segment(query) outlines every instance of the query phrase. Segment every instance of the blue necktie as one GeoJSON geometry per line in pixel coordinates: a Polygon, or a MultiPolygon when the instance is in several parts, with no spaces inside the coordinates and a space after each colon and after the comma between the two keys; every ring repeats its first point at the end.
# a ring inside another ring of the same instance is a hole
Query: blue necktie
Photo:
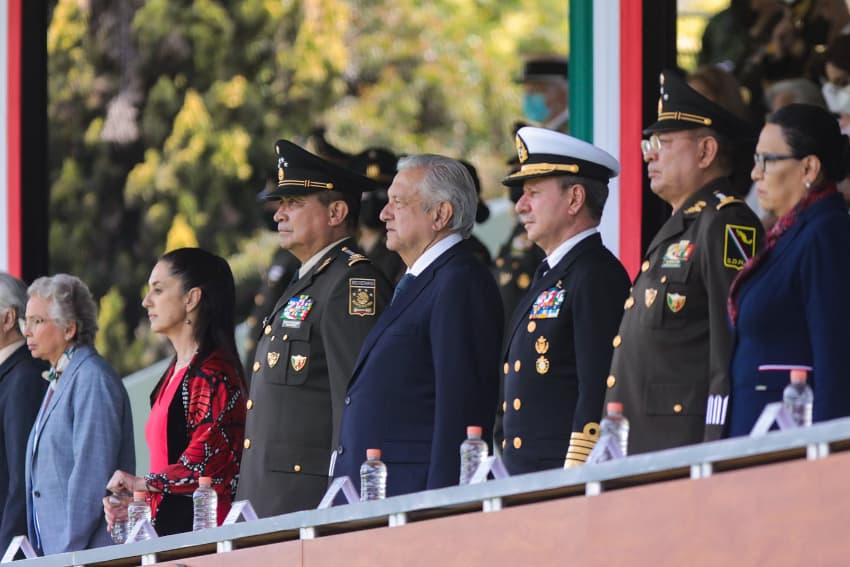
{"type": "Polygon", "coordinates": [[[536,270],[532,281],[531,288],[550,270],[548,262],[545,258],[540,264],[536,270]]]}
{"type": "Polygon", "coordinates": [[[391,302],[391,304],[394,303],[398,296],[400,296],[410,285],[415,280],[415,276],[407,272],[400,280],[397,284],[395,288],[391,302]]]}

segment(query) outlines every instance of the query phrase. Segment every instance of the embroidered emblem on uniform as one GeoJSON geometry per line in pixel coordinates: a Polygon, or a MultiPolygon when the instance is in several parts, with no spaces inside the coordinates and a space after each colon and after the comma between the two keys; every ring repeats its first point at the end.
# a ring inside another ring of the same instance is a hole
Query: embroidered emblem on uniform
{"type": "Polygon", "coordinates": [[[278,362],[280,357],[280,353],[276,352],[268,352],[267,355],[267,363],[270,368],[274,368],[278,362]]]}
{"type": "Polygon", "coordinates": [[[684,210],[684,214],[696,214],[701,212],[703,208],[707,205],[706,201],[700,200],[690,207],[684,210]]]}
{"type": "Polygon", "coordinates": [[[725,228],[724,255],[723,263],[725,267],[741,270],[746,262],[755,254],[756,248],[756,228],[745,226],[727,224],[725,228]]]}
{"type": "Polygon", "coordinates": [[[535,368],[538,374],[545,374],[549,371],[550,363],[546,357],[542,355],[536,359],[535,368]]]}
{"type": "Polygon", "coordinates": [[[671,244],[666,251],[662,261],[662,268],[680,268],[683,262],[687,262],[690,258],[694,250],[695,245],[688,240],[681,240],[681,241],[671,244]]]}
{"type": "Polygon", "coordinates": [[[349,314],[360,316],[373,316],[376,312],[375,298],[376,280],[367,278],[349,278],[349,314]]]}
{"type": "Polygon", "coordinates": [[[666,297],[667,305],[671,312],[676,313],[682,310],[685,305],[686,301],[686,296],[676,293],[667,293],[666,297]]]}
{"type": "Polygon", "coordinates": [[[535,343],[535,349],[537,353],[542,355],[547,353],[549,349],[549,342],[544,336],[539,336],[535,343]]]}
{"type": "Polygon", "coordinates": [[[651,307],[655,300],[657,296],[658,290],[653,288],[649,288],[645,290],[645,304],[647,308],[651,307]]]}
{"type": "Polygon", "coordinates": [[[306,356],[300,355],[292,355],[290,358],[290,362],[292,367],[296,372],[300,372],[306,364],[308,359],[306,356]]]}
{"type": "Polygon", "coordinates": [[[556,286],[543,291],[538,295],[533,304],[529,318],[534,319],[554,318],[558,317],[562,305],[564,300],[565,290],[556,286]]]}

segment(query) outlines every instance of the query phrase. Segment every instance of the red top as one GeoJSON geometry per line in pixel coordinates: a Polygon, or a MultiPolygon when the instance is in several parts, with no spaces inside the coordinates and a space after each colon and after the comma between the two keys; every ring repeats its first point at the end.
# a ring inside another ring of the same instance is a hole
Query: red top
{"type": "MultiPolygon", "coordinates": [[[[146,433],[151,453],[151,472],[144,477],[149,485],[165,493],[191,495],[198,486],[199,476],[212,476],[212,485],[218,496],[218,524],[222,523],[231,506],[235,494],[243,443],[246,412],[244,383],[235,370],[220,353],[214,352],[201,361],[193,360],[180,378],[166,383],[167,376],[160,382],[153,405],[162,404],[161,413],[156,426],[161,431],[159,440],[151,444],[146,426],[146,433]],[[168,439],[168,410],[174,403],[179,404],[188,439],[168,439]],[[154,467],[155,451],[164,451],[165,466],[154,467]],[[176,458],[169,458],[169,452],[176,458]]],[[[153,515],[162,497],[160,493],[152,492],[151,505],[153,515]]],[[[154,418],[153,411],[148,426],[154,418]]]]}
{"type": "Polygon", "coordinates": [[[163,472],[169,464],[168,457],[167,421],[169,408],[185,374],[187,366],[175,372],[173,368],[169,370],[164,387],[160,390],[156,399],[152,405],[150,414],[145,429],[145,437],[149,449],[150,463],[150,471],[155,472],[163,472]]]}

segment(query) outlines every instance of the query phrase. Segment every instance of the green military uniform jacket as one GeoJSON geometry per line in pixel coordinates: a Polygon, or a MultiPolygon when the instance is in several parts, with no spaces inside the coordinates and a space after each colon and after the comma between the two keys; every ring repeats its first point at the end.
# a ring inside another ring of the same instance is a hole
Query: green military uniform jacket
{"type": "Polygon", "coordinates": [[[650,245],[625,307],[618,335],[613,340],[614,350],[611,372],[607,380],[606,402],[618,401],[624,404],[624,413],[630,422],[629,455],[720,438],[724,424],[729,391],[729,363],[731,351],[731,333],[727,318],[727,299],[729,286],[744,264],[762,246],[763,230],[758,219],[745,203],[730,196],[731,187],[725,178],[711,183],[692,196],[661,228],[650,245]]]}
{"type": "Polygon", "coordinates": [[[392,287],[380,271],[347,239],[332,248],[310,271],[289,285],[267,317],[257,343],[247,414],[245,437],[237,499],[249,499],[258,515],[265,517],[316,507],[327,487],[332,447],[336,446],[343,405],[349,380],[362,343],[391,296],[392,287]]]}

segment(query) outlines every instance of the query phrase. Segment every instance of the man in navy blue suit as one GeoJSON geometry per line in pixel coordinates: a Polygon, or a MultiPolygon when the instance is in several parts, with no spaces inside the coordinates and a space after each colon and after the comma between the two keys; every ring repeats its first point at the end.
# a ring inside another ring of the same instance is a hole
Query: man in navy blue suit
{"type": "Polygon", "coordinates": [[[336,454],[334,477],[347,476],[356,481],[367,448],[379,448],[388,469],[387,496],[458,484],[460,447],[468,425],[481,425],[486,439],[490,438],[498,397],[498,366],[503,324],[501,300],[494,278],[463,242],[470,234],[475,218],[477,199],[472,179],[464,166],[455,160],[435,155],[416,155],[400,159],[397,173],[388,192],[389,202],[380,214],[387,227],[387,247],[400,253],[408,271],[399,283],[391,305],[381,315],[364,342],[349,385],[336,454]]]}
{"type": "Polygon", "coordinates": [[[32,358],[19,327],[19,320],[23,319],[27,298],[25,286],[21,281],[6,273],[0,271],[0,436],[4,449],[0,454],[0,551],[6,550],[13,536],[27,534],[25,486],[25,459],[27,440],[47,387],[47,381],[42,378],[41,373],[47,366],[32,358]]]}

